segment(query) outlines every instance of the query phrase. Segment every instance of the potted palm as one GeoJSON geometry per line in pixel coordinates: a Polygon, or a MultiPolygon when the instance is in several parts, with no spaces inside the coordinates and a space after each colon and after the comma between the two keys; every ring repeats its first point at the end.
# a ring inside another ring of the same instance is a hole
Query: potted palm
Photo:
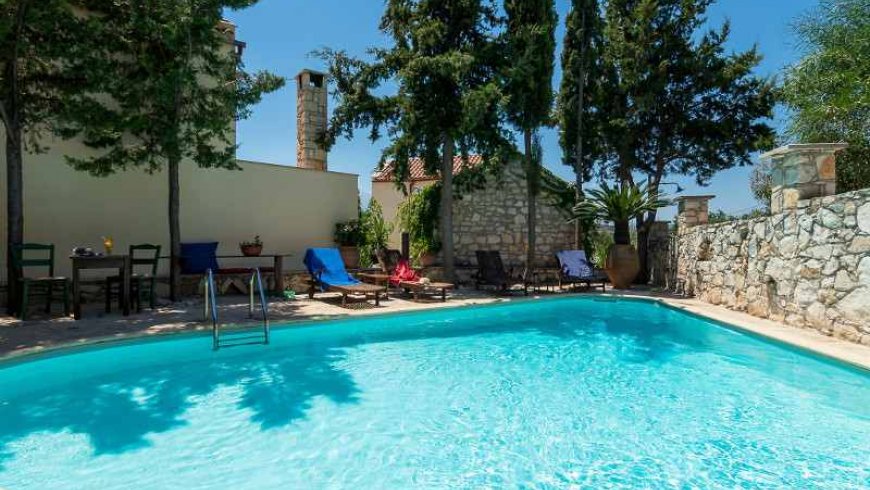
{"type": "Polygon", "coordinates": [[[613,243],[608,250],[604,268],[614,288],[628,290],[639,272],[640,266],[637,251],[632,245],[629,225],[631,220],[645,213],[668,205],[668,201],[660,198],[657,193],[651,193],[645,185],[621,184],[611,188],[604,182],[600,189],[588,190],[586,199],[574,207],[575,220],[584,218],[607,221],[612,221],[614,225],[613,243]]]}
{"type": "Polygon", "coordinates": [[[347,268],[355,269],[360,267],[360,254],[359,247],[363,244],[364,238],[359,219],[335,224],[334,241],[339,247],[340,254],[347,268]]]}

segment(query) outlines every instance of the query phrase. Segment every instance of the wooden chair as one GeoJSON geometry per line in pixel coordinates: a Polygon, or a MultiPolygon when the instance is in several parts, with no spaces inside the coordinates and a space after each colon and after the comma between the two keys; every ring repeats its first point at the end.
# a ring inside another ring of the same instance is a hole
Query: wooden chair
{"type": "Polygon", "coordinates": [[[504,265],[499,251],[491,251],[477,250],[476,255],[478,266],[478,270],[474,277],[475,281],[475,288],[478,289],[483,285],[494,286],[498,292],[505,293],[511,291],[511,286],[518,283],[522,283],[522,291],[524,295],[528,295],[528,282],[519,277],[515,277],[512,270],[508,271],[504,265]]]}
{"type": "Polygon", "coordinates": [[[21,290],[19,314],[20,319],[25,321],[29,304],[30,294],[42,289],[46,297],[46,312],[50,314],[55,286],[61,286],[65,317],[70,314],[70,282],[68,278],[54,275],[54,253],[55,249],[53,244],[45,244],[25,243],[13,246],[13,266],[21,271],[21,290]],[[48,267],[48,275],[39,277],[24,277],[24,269],[30,267],[48,267]],[[39,255],[39,258],[33,258],[32,255],[39,255]]]}
{"type": "MultiPolygon", "coordinates": [[[[130,245],[129,250],[130,262],[133,269],[131,277],[131,297],[137,312],[141,312],[142,308],[143,297],[147,297],[150,309],[154,310],[156,301],[156,277],[161,245],[146,244],[130,245]],[[140,274],[134,273],[137,265],[150,267],[146,273],[140,274]]],[[[107,313],[111,311],[111,305],[112,299],[119,296],[121,284],[121,276],[115,275],[106,278],[105,291],[105,308],[107,313]],[[116,284],[119,291],[114,290],[116,284]]]]}

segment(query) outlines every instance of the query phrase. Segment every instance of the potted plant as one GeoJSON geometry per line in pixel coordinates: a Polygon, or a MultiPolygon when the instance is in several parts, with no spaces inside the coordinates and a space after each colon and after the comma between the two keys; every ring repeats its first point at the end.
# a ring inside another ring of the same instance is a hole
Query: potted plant
{"type": "Polygon", "coordinates": [[[361,261],[363,266],[368,266],[374,263],[378,262],[378,257],[383,255],[384,251],[388,248],[390,236],[394,228],[393,224],[386,221],[383,216],[383,209],[376,199],[372,199],[367,210],[361,213],[361,227],[363,238],[363,243],[360,248],[361,261]]]}
{"type": "Polygon", "coordinates": [[[259,235],[256,235],[253,241],[242,241],[239,245],[241,252],[244,256],[251,257],[259,256],[262,252],[263,244],[261,240],[259,235]]]}
{"type": "Polygon", "coordinates": [[[346,267],[352,269],[360,268],[360,252],[359,248],[363,241],[363,235],[359,220],[352,220],[345,222],[335,224],[334,242],[339,246],[339,250],[346,267]]]}
{"type": "Polygon", "coordinates": [[[612,188],[604,182],[600,189],[588,190],[586,200],[574,207],[575,219],[589,218],[597,220],[613,221],[614,225],[613,243],[608,250],[604,268],[614,288],[628,290],[639,272],[640,266],[637,251],[632,245],[629,225],[631,220],[645,213],[668,205],[668,201],[649,191],[645,185],[638,186],[624,183],[612,188]]]}
{"type": "Polygon", "coordinates": [[[398,216],[401,229],[409,235],[410,247],[410,253],[415,262],[423,267],[428,267],[434,264],[441,245],[437,236],[439,214],[440,186],[434,185],[425,188],[411,196],[399,206],[398,216]]]}

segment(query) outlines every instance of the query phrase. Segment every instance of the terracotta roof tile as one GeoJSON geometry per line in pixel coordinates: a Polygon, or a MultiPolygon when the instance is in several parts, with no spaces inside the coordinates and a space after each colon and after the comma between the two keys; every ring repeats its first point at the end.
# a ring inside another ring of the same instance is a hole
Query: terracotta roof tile
{"type": "MultiPolygon", "coordinates": [[[[422,158],[414,157],[409,160],[409,167],[410,181],[414,182],[436,180],[440,178],[436,175],[430,175],[425,172],[425,167],[422,158]]],[[[479,155],[469,155],[467,161],[460,156],[454,157],[453,172],[455,175],[465,168],[469,168],[474,167],[482,163],[484,159],[479,155]]],[[[375,171],[372,176],[372,182],[394,182],[393,163],[388,161],[382,169],[375,171]]]]}

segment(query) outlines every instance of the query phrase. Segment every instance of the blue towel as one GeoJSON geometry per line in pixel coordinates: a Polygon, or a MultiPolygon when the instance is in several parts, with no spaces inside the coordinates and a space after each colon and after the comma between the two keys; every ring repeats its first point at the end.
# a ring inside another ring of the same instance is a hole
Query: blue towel
{"type": "Polygon", "coordinates": [[[319,283],[322,291],[331,286],[350,286],[360,284],[360,281],[354,278],[346,271],[345,266],[337,248],[312,248],[307,250],[304,259],[304,263],[308,271],[319,283]]]}
{"type": "Polygon", "coordinates": [[[580,278],[589,278],[593,277],[593,270],[591,265],[588,261],[584,250],[569,250],[557,252],[557,256],[561,265],[563,272],[566,276],[580,278]]]}

